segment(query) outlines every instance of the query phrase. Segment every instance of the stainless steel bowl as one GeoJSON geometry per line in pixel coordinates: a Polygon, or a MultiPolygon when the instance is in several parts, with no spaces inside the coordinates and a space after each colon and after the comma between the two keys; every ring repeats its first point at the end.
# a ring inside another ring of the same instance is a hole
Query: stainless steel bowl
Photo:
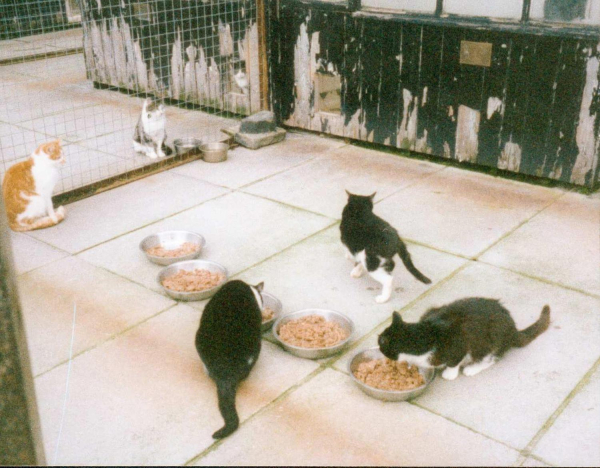
{"type": "Polygon", "coordinates": [[[271,328],[273,324],[281,314],[282,310],[282,305],[281,301],[272,295],[268,293],[263,292],[261,295],[263,299],[263,303],[264,307],[267,307],[274,311],[274,315],[272,319],[269,320],[262,323],[262,331],[263,333],[267,331],[271,328]]]}
{"type": "Polygon", "coordinates": [[[435,369],[419,367],[419,371],[425,380],[425,384],[420,387],[411,390],[399,391],[382,390],[367,385],[355,377],[354,372],[362,362],[371,361],[385,357],[377,347],[357,352],[348,363],[348,368],[350,375],[353,380],[363,392],[372,397],[380,400],[389,401],[404,401],[412,399],[422,394],[435,378],[435,369]]]}
{"type": "Polygon", "coordinates": [[[188,231],[166,231],[151,235],[142,240],[139,246],[142,251],[150,261],[156,264],[165,266],[178,262],[197,258],[200,254],[205,244],[205,239],[200,235],[196,233],[188,231]],[[175,249],[187,242],[197,245],[197,251],[190,254],[177,257],[159,257],[148,254],[147,250],[154,247],[161,246],[166,249],[175,249]]]}
{"type": "Polygon", "coordinates": [[[283,348],[292,354],[303,358],[312,359],[322,359],[333,355],[341,351],[350,341],[354,332],[354,325],[351,319],[340,313],[332,310],[322,309],[305,309],[300,311],[294,312],[283,316],[276,320],[273,326],[273,335],[283,348]],[[288,344],[281,339],[278,332],[282,325],[292,320],[295,320],[308,315],[319,315],[330,321],[335,321],[348,333],[348,337],[334,346],[325,348],[304,348],[288,344]]]}
{"type": "Polygon", "coordinates": [[[190,156],[192,155],[201,154],[200,147],[203,143],[202,139],[191,137],[185,138],[177,139],[173,141],[176,151],[178,155],[186,155],[190,156]]]}
{"type": "Polygon", "coordinates": [[[203,154],[203,161],[211,163],[216,163],[225,161],[227,158],[227,154],[229,147],[228,143],[216,142],[201,145],[200,148],[203,154]]]}
{"type": "Polygon", "coordinates": [[[206,299],[215,294],[228,280],[228,273],[225,267],[215,262],[204,260],[190,260],[176,263],[175,263],[161,270],[158,275],[157,280],[161,288],[170,296],[177,300],[186,301],[198,301],[206,299]],[[214,272],[219,272],[225,275],[224,280],[218,285],[210,289],[196,292],[177,292],[164,287],[161,282],[166,278],[173,275],[182,270],[191,271],[196,269],[205,269],[214,272]]]}

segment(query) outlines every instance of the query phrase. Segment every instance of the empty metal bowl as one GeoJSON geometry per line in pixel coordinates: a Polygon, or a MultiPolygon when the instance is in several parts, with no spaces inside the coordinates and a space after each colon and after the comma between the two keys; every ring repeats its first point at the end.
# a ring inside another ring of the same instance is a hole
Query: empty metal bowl
{"type": "Polygon", "coordinates": [[[168,295],[177,300],[186,301],[198,301],[206,299],[215,294],[228,280],[228,273],[225,267],[215,262],[204,260],[190,260],[176,263],[175,263],[161,270],[158,275],[157,280],[160,286],[168,295]],[[223,281],[215,287],[201,291],[189,292],[180,292],[169,289],[162,285],[162,281],[166,278],[171,276],[182,270],[188,271],[192,271],[197,269],[204,269],[209,271],[222,273],[225,277],[223,281]]]}
{"type": "Polygon", "coordinates": [[[188,156],[201,154],[200,147],[203,143],[202,139],[191,137],[174,140],[173,144],[174,144],[176,151],[178,155],[188,155],[188,156]]]}
{"type": "Polygon", "coordinates": [[[420,387],[414,389],[402,391],[394,391],[378,389],[367,385],[355,377],[354,372],[361,363],[383,358],[384,356],[381,352],[378,347],[376,347],[357,352],[349,362],[348,367],[350,375],[353,380],[363,392],[372,397],[380,400],[389,401],[403,401],[412,399],[422,394],[435,378],[435,369],[419,367],[419,371],[425,380],[425,384],[420,387]]]}
{"type": "Polygon", "coordinates": [[[216,142],[201,145],[200,148],[203,154],[204,161],[211,163],[216,163],[225,161],[227,158],[227,154],[229,147],[228,143],[216,142]]]}
{"type": "Polygon", "coordinates": [[[151,262],[165,266],[178,262],[197,258],[200,254],[205,244],[205,239],[200,235],[196,233],[188,231],[166,231],[151,235],[142,240],[139,246],[142,251],[151,262]],[[197,250],[193,253],[177,257],[162,257],[150,255],[147,250],[154,247],[161,246],[168,250],[173,250],[178,248],[187,242],[193,243],[197,246],[197,250]]]}
{"type": "Polygon", "coordinates": [[[262,332],[266,332],[270,329],[277,318],[281,315],[282,309],[282,304],[280,300],[268,293],[263,292],[261,295],[263,299],[263,305],[273,310],[274,314],[270,320],[262,322],[262,332]]]}
{"type": "Polygon", "coordinates": [[[273,335],[285,350],[299,357],[310,359],[317,359],[326,358],[339,352],[349,343],[354,331],[354,325],[351,319],[339,312],[325,309],[307,309],[284,315],[276,320],[273,326],[273,335]],[[291,345],[281,340],[278,332],[281,326],[289,321],[298,319],[310,315],[319,315],[323,317],[328,321],[336,321],[348,334],[347,338],[333,346],[324,348],[305,348],[291,345]]]}

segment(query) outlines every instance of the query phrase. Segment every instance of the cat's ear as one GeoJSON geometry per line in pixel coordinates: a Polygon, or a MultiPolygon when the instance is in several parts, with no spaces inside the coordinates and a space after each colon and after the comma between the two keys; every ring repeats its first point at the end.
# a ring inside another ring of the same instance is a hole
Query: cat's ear
{"type": "Polygon", "coordinates": [[[260,283],[254,286],[255,288],[259,293],[263,291],[264,286],[264,282],[260,282],[260,283]]]}
{"type": "Polygon", "coordinates": [[[346,188],[345,191],[348,196],[349,197],[353,196],[352,195],[346,188]]]}
{"type": "Polygon", "coordinates": [[[400,312],[394,311],[393,314],[392,321],[392,325],[395,326],[402,326],[404,322],[399,313],[400,312]]]}
{"type": "Polygon", "coordinates": [[[372,202],[375,197],[377,192],[375,191],[374,193],[368,196],[368,197],[372,202]]]}

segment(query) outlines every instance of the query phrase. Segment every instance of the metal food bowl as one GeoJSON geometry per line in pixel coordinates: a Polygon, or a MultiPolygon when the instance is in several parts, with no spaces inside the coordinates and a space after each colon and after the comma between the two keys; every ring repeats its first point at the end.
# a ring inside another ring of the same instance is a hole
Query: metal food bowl
{"type": "Polygon", "coordinates": [[[142,251],[150,261],[156,264],[165,266],[178,262],[197,258],[200,254],[205,244],[205,239],[200,235],[196,233],[188,231],[167,231],[151,235],[142,240],[139,246],[142,251]],[[147,250],[154,247],[161,246],[168,250],[173,250],[178,248],[187,242],[193,243],[197,246],[197,250],[193,253],[177,257],[161,257],[148,254],[147,250]]]}
{"type": "Polygon", "coordinates": [[[267,331],[271,328],[273,324],[281,314],[282,310],[282,304],[280,300],[268,293],[263,292],[261,295],[263,299],[263,303],[264,307],[267,307],[274,311],[274,315],[272,319],[269,320],[262,323],[262,331],[263,333],[267,331]]]}
{"type": "Polygon", "coordinates": [[[283,316],[276,320],[273,326],[273,335],[283,348],[290,353],[303,358],[312,359],[320,359],[329,357],[341,351],[350,341],[354,332],[354,324],[350,318],[336,311],[324,309],[305,309],[300,311],[294,312],[283,316]],[[333,346],[324,348],[305,348],[291,345],[281,340],[278,332],[281,326],[289,321],[298,319],[310,315],[318,315],[323,317],[328,321],[336,321],[348,334],[347,338],[333,346]]]}
{"type": "Polygon", "coordinates": [[[227,154],[229,147],[228,143],[216,142],[201,145],[200,148],[203,154],[203,158],[205,162],[213,163],[224,162],[227,158],[227,154]]]}
{"type": "Polygon", "coordinates": [[[188,156],[201,154],[200,147],[203,143],[202,139],[191,137],[174,140],[173,144],[174,144],[177,154],[181,156],[184,155],[188,155],[188,156]]]}
{"type": "Polygon", "coordinates": [[[435,368],[429,368],[419,367],[419,371],[425,380],[425,384],[414,389],[402,391],[395,391],[378,389],[367,385],[355,377],[354,372],[361,363],[379,359],[385,357],[377,347],[357,352],[349,362],[348,367],[350,375],[353,380],[363,392],[372,397],[380,400],[389,401],[404,401],[412,399],[422,394],[435,378],[435,368]]]}
{"type": "Polygon", "coordinates": [[[190,260],[176,263],[175,263],[161,270],[158,275],[157,280],[160,286],[168,295],[177,300],[186,301],[199,301],[209,298],[217,292],[228,280],[228,273],[225,267],[215,262],[204,260],[190,260]],[[196,269],[204,269],[213,272],[220,272],[225,276],[224,280],[218,285],[212,288],[201,291],[191,292],[178,292],[167,288],[162,285],[162,281],[166,278],[171,276],[182,270],[187,271],[192,271],[196,269]]]}

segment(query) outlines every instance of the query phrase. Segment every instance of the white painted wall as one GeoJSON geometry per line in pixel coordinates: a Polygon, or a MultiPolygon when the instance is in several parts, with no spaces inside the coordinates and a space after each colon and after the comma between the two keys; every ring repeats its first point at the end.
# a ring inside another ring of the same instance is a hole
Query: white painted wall
{"type": "MultiPolygon", "coordinates": [[[[578,23],[600,25],[600,0],[587,0],[587,4],[585,18],[582,20],[573,21],[573,23],[578,23]]],[[[533,19],[544,20],[544,5],[547,0],[532,0],[531,4],[530,17],[533,19]]]]}
{"type": "Polygon", "coordinates": [[[444,0],[444,13],[456,14],[466,16],[472,16],[496,18],[517,19],[521,19],[523,0],[444,0]]]}
{"type": "Polygon", "coordinates": [[[436,0],[363,0],[361,5],[365,8],[379,8],[399,11],[400,10],[410,12],[434,13],[436,6],[436,0]]]}

